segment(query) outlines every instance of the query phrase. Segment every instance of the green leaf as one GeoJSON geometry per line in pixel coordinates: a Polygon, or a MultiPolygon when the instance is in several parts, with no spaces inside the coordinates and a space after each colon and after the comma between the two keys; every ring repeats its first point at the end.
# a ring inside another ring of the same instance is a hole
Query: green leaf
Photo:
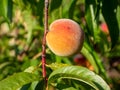
{"type": "Polygon", "coordinates": [[[88,59],[86,60],[90,60],[89,61],[92,65],[93,66],[96,73],[103,76],[106,81],[109,81],[109,77],[108,79],[107,75],[105,71],[105,68],[104,67],[101,59],[95,51],[93,47],[92,48],[92,44],[91,46],[86,40],[84,43],[83,49],[82,47],[81,53],[88,59]]]}
{"type": "Polygon", "coordinates": [[[82,54],[87,58],[94,68],[95,72],[98,73],[99,73],[99,67],[98,67],[95,59],[92,53],[91,52],[90,48],[91,49],[87,44],[87,47],[84,45],[81,51],[82,54]]]}
{"type": "Polygon", "coordinates": [[[44,11],[44,0],[40,0],[37,6],[37,11],[35,11],[39,14],[40,20],[39,18],[40,22],[40,25],[43,25],[43,21],[44,11]]]}
{"type": "Polygon", "coordinates": [[[76,0],[63,0],[62,7],[62,18],[73,18],[74,11],[76,3],[76,0]],[[71,16],[70,14],[71,12],[71,16]],[[73,7],[72,8],[72,6],[73,6],[73,7]],[[73,10],[73,11],[72,12],[72,10],[73,10]]]}
{"type": "Polygon", "coordinates": [[[0,11],[0,16],[3,16],[5,20],[10,21],[12,21],[12,8],[13,10],[12,4],[13,6],[12,0],[0,0],[0,9],[1,13],[0,11]]]}
{"type": "Polygon", "coordinates": [[[0,9],[1,13],[0,11],[0,16],[7,17],[7,10],[8,0],[0,0],[0,9]]]}
{"type": "Polygon", "coordinates": [[[7,12],[7,16],[10,21],[12,21],[12,16],[13,4],[12,0],[8,0],[8,3],[7,10],[8,8],[7,12]]]}
{"type": "Polygon", "coordinates": [[[76,90],[78,89],[72,88],[74,87],[70,87],[63,90],[76,90]]]}
{"type": "Polygon", "coordinates": [[[1,64],[0,65],[0,70],[4,68],[6,66],[11,64],[11,62],[5,62],[1,64]]]}
{"type": "Polygon", "coordinates": [[[95,42],[98,42],[99,38],[99,35],[98,35],[100,31],[98,29],[97,24],[97,20],[95,14],[97,10],[97,6],[94,0],[85,0],[85,16],[87,24],[87,25],[89,29],[88,29],[90,34],[94,37],[95,42]]]}
{"type": "Polygon", "coordinates": [[[108,26],[110,34],[112,45],[112,49],[114,47],[118,40],[119,34],[119,29],[118,22],[116,17],[116,13],[117,5],[117,3],[118,5],[117,0],[109,0],[109,4],[108,5],[108,0],[103,0],[102,11],[103,16],[108,26]]]}
{"type": "Polygon", "coordinates": [[[37,84],[34,90],[45,90],[46,86],[45,88],[45,83],[44,79],[39,82],[37,84]]]}
{"type": "Polygon", "coordinates": [[[58,63],[53,63],[49,65],[46,66],[49,67],[53,70],[55,70],[62,67],[66,66],[70,66],[68,64],[58,63]]]}
{"type": "Polygon", "coordinates": [[[74,13],[77,0],[73,0],[69,9],[69,18],[72,19],[73,19],[73,17],[74,13]]]}
{"type": "Polygon", "coordinates": [[[117,9],[117,17],[119,28],[120,30],[120,6],[118,6],[117,9]]]}
{"type": "Polygon", "coordinates": [[[8,77],[5,79],[1,81],[0,82],[0,90],[15,90],[21,87],[26,84],[30,83],[30,82],[42,80],[42,77],[38,76],[38,75],[26,72],[22,72],[14,74],[13,75],[8,77]]]}
{"type": "Polygon", "coordinates": [[[101,77],[97,75],[93,72],[83,67],[75,66],[66,66],[68,67],[64,67],[56,70],[52,72],[48,79],[48,83],[50,84],[53,83],[57,83],[57,80],[62,79],[76,80],[83,83],[86,83],[86,85],[91,86],[93,89],[98,90],[110,90],[109,86],[107,84],[101,77]]]}
{"type": "Polygon", "coordinates": [[[59,8],[62,3],[62,0],[52,0],[50,4],[50,10],[51,12],[58,8],[58,6],[59,8]]]}

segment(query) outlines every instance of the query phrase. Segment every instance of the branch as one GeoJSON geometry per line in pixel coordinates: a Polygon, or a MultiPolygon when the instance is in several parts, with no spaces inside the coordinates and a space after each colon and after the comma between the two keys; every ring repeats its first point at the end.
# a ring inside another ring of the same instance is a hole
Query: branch
{"type": "Polygon", "coordinates": [[[45,84],[47,84],[46,71],[46,65],[45,67],[46,61],[46,35],[48,31],[48,10],[49,4],[49,0],[45,0],[45,5],[44,18],[44,34],[42,42],[42,73],[45,80],[45,84]]]}

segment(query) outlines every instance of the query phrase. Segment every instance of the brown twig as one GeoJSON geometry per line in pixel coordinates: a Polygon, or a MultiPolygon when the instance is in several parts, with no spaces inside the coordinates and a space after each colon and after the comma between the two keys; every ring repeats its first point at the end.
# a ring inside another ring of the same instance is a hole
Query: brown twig
{"type": "MultiPolygon", "coordinates": [[[[33,55],[32,60],[34,60],[40,57],[41,55],[42,57],[42,52],[37,53],[34,57],[33,55]]],[[[46,52],[50,51],[48,50],[50,49],[46,49],[46,52]]]]}
{"type": "Polygon", "coordinates": [[[44,4],[45,2],[45,6],[44,10],[45,8],[44,15],[44,34],[42,44],[42,71],[43,77],[45,80],[45,84],[47,85],[46,71],[46,65],[45,67],[46,61],[46,35],[48,31],[48,12],[49,0],[45,0],[44,4]]]}

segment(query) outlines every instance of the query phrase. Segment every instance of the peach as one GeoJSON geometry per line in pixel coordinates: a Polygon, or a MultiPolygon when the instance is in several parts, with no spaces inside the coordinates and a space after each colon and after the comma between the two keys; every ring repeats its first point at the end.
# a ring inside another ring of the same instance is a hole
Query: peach
{"type": "Polygon", "coordinates": [[[51,50],[54,53],[59,56],[70,56],[78,52],[82,47],[84,39],[84,33],[81,29],[79,25],[74,21],[69,19],[60,19],[56,20],[52,23],[51,24],[49,29],[51,30],[47,33],[46,37],[46,41],[48,46],[51,50]]]}

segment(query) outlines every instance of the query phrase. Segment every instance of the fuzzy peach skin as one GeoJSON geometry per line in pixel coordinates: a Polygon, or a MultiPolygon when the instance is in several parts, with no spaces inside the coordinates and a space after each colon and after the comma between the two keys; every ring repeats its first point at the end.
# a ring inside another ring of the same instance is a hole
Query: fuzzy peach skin
{"type": "Polygon", "coordinates": [[[79,25],[74,21],[69,19],[60,19],[56,20],[52,23],[51,24],[49,29],[51,30],[47,33],[46,37],[46,41],[48,46],[51,50],[54,53],[59,56],[70,56],[74,54],[81,49],[83,44],[84,38],[84,33],[81,29],[79,25]]]}

